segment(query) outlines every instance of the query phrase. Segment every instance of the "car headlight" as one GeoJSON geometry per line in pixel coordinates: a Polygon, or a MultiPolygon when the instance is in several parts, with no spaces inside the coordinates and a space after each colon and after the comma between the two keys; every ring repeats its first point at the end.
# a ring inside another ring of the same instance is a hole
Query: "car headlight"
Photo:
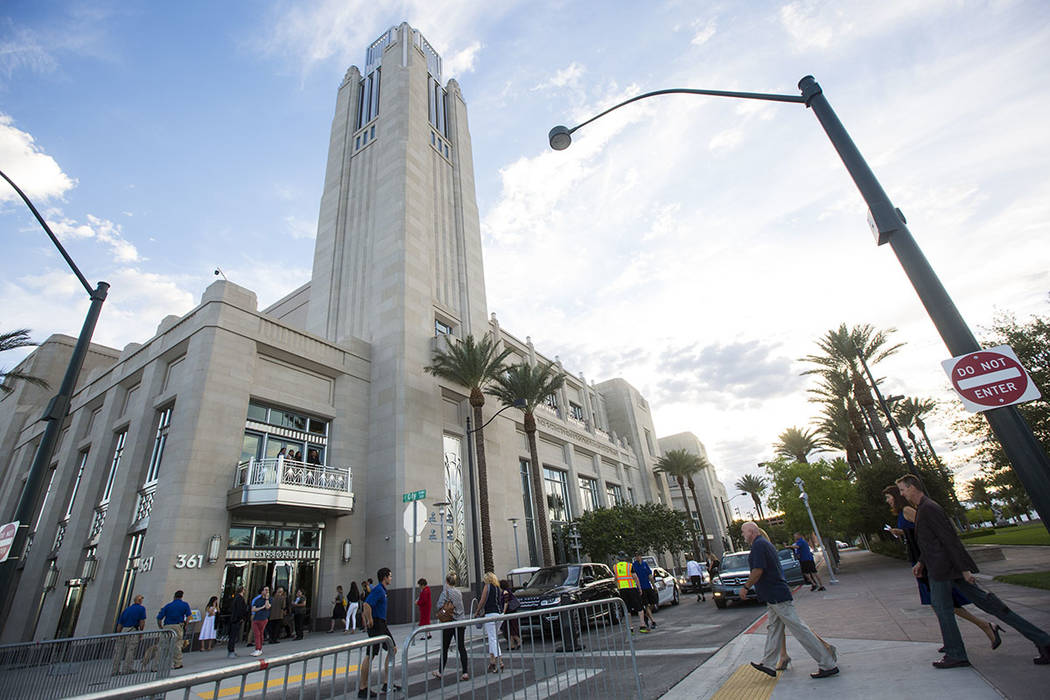
{"type": "Polygon", "coordinates": [[[560,597],[551,598],[543,599],[539,602],[541,606],[546,606],[557,605],[562,601],[560,597]]]}

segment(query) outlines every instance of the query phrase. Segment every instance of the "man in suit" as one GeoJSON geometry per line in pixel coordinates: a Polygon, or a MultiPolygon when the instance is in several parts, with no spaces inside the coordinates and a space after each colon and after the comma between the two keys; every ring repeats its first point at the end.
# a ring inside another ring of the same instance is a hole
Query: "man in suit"
{"type": "Polygon", "coordinates": [[[916,476],[909,474],[897,479],[896,484],[902,496],[916,508],[916,534],[921,552],[919,561],[913,568],[914,575],[920,578],[925,570],[928,576],[932,606],[937,616],[944,644],[944,657],[931,665],[941,669],[970,666],[963,641],[955,619],[952,592],[953,586],[979,608],[993,615],[1015,629],[1035,644],[1039,656],[1032,660],[1039,665],[1050,665],[1050,635],[1014,612],[996,596],[977,587],[974,575],[978,569],[959,538],[954,527],[940,505],[926,496],[920,481],[916,476]]]}

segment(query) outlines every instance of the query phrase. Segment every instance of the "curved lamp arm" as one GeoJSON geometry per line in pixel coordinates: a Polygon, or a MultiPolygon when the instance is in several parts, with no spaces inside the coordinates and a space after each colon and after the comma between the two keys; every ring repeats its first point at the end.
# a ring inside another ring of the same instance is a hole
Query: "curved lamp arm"
{"type": "Polygon", "coordinates": [[[580,128],[625,105],[650,97],[668,94],[692,94],[712,96],[805,104],[807,100],[805,96],[711,90],[678,88],[673,88],[654,91],[638,95],[620,103],[571,128],[559,125],[552,128],[549,133],[549,143],[554,150],[565,150],[571,143],[571,134],[580,128]]]}

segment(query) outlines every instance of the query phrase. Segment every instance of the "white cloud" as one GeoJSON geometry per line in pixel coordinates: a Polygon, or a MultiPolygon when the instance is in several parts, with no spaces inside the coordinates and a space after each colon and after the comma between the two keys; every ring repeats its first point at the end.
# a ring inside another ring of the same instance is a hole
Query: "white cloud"
{"type": "MultiPolygon", "coordinates": [[[[41,200],[60,198],[75,186],[75,181],[65,174],[54,158],[46,154],[36,143],[32,135],[15,127],[12,117],[6,114],[0,113],[0,161],[3,165],[3,170],[36,205],[41,200]]],[[[15,191],[5,182],[0,182],[0,202],[20,199],[15,191]]]]}
{"type": "Polygon", "coordinates": [[[578,87],[580,79],[586,71],[586,68],[578,63],[574,62],[562,69],[556,71],[552,77],[546,81],[539,84],[532,88],[534,91],[551,88],[573,87],[574,88],[578,87]]]}
{"type": "Polygon", "coordinates": [[[109,247],[114,259],[120,263],[136,262],[141,260],[136,247],[124,238],[121,225],[105,219],[88,214],[86,224],[69,218],[53,219],[47,222],[55,234],[61,240],[88,239],[93,238],[103,243],[109,247]]]}
{"type": "Polygon", "coordinates": [[[713,19],[706,21],[697,21],[693,23],[695,33],[690,43],[695,46],[701,46],[707,43],[716,33],[716,25],[713,19]]]}
{"type": "Polygon", "coordinates": [[[454,52],[447,57],[443,56],[442,72],[445,79],[461,76],[474,71],[479,54],[482,48],[482,43],[479,41],[475,41],[464,48],[454,52]]]}
{"type": "Polygon", "coordinates": [[[708,143],[708,148],[713,151],[719,151],[730,150],[737,146],[743,141],[744,135],[744,130],[738,127],[728,129],[724,130],[714,135],[708,143]]]}
{"type": "Polygon", "coordinates": [[[284,220],[290,235],[294,239],[314,239],[316,235],[316,229],[317,225],[315,221],[302,219],[292,216],[286,216],[284,220]]]}
{"type": "Polygon", "coordinates": [[[47,49],[36,33],[24,27],[16,27],[11,35],[0,40],[0,72],[8,78],[23,68],[38,73],[45,73],[54,70],[58,65],[56,60],[47,49]]]}

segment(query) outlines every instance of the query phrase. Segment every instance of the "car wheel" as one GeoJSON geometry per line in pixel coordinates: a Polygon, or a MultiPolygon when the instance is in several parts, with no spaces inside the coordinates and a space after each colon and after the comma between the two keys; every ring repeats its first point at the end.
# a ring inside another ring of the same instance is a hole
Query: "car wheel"
{"type": "Polygon", "coordinates": [[[679,586],[675,585],[671,602],[671,604],[677,606],[680,602],[680,593],[679,586]]]}
{"type": "Polygon", "coordinates": [[[719,609],[724,609],[728,606],[728,602],[722,598],[716,598],[715,601],[716,607],[719,609]]]}

